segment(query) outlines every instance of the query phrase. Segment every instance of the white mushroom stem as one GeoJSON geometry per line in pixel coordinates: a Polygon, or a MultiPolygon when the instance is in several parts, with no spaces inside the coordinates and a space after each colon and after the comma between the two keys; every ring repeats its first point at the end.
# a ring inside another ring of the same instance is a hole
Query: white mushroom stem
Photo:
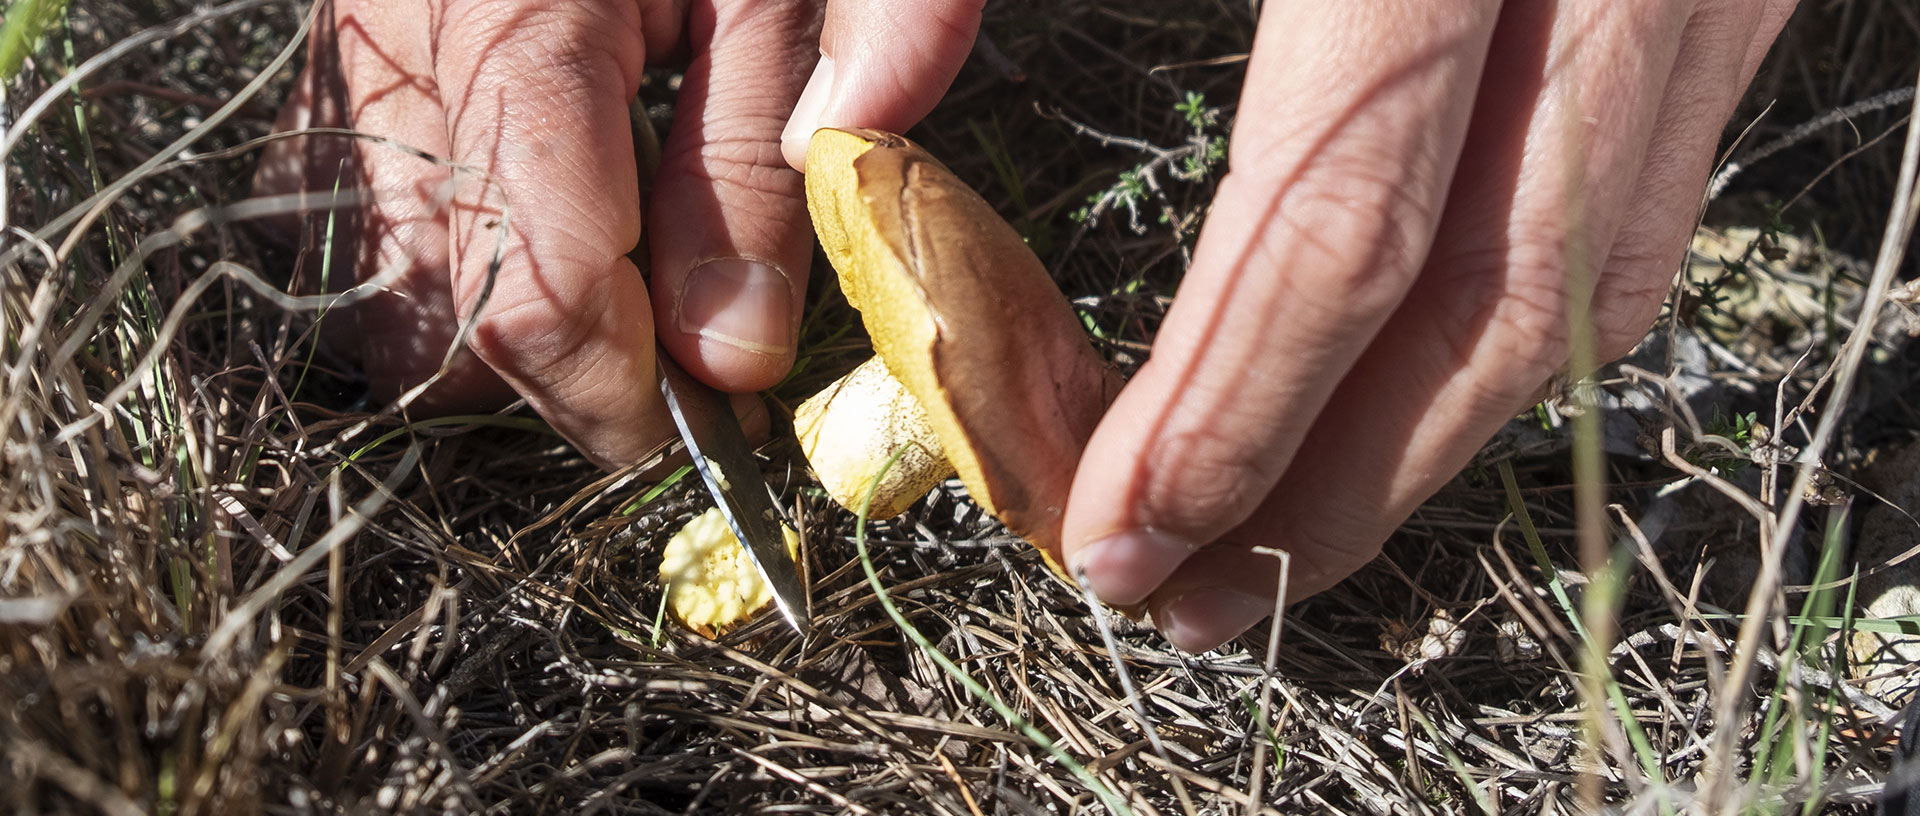
{"type": "Polygon", "coordinates": [[[889,371],[877,355],[800,405],[795,416],[795,429],[804,452],[814,472],[831,497],[842,506],[857,512],[875,478],[879,479],[867,517],[879,520],[899,515],[913,503],[955,472],[948,460],[922,406],[889,371]],[[900,458],[889,466],[889,461],[901,450],[900,458]]]}

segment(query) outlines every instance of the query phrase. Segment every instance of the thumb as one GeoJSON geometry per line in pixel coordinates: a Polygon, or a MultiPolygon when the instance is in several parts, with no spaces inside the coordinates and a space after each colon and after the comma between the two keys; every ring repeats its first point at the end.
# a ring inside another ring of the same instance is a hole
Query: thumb
{"type": "Polygon", "coordinates": [[[898,132],[906,130],[931,110],[950,85],[967,57],[978,30],[985,0],[829,0],[821,38],[821,57],[782,135],[782,151],[789,164],[804,171],[805,152],[813,131],[823,127],[869,127],[898,132]]]}

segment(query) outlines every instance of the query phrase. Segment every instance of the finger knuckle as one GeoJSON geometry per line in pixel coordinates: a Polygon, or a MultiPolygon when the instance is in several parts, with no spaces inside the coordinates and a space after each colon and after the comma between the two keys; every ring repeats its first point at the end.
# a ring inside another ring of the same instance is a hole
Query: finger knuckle
{"type": "MultiPolygon", "coordinates": [[[[468,347],[493,368],[516,379],[546,383],[562,382],[577,375],[583,368],[580,351],[587,348],[598,320],[574,313],[551,297],[513,287],[503,287],[496,290],[473,317],[468,347]]],[[[588,302],[604,302],[603,298],[591,298],[588,302]]]]}
{"type": "Polygon", "coordinates": [[[1373,314],[1393,307],[1417,274],[1430,239],[1425,227],[1437,216],[1433,205],[1409,191],[1414,185],[1364,157],[1338,157],[1319,163],[1310,174],[1297,179],[1249,178],[1243,183],[1264,185],[1271,191],[1267,200],[1272,219],[1284,228],[1266,231],[1257,249],[1268,264],[1302,278],[1300,286],[1311,290],[1314,302],[1333,308],[1373,314]]]}
{"type": "Polygon", "coordinates": [[[1145,492],[1146,509],[1154,525],[1206,539],[1242,521],[1264,497],[1278,478],[1280,470],[1275,459],[1227,430],[1211,426],[1169,434],[1156,442],[1149,461],[1155,464],[1145,492]]]}
{"type": "Polygon", "coordinates": [[[1549,277],[1545,279],[1523,276],[1491,308],[1488,333],[1495,358],[1511,361],[1517,368],[1531,375],[1546,376],[1566,363],[1570,355],[1573,325],[1567,310],[1563,281],[1551,271],[1542,270],[1549,277]]]}
{"type": "Polygon", "coordinates": [[[537,75],[514,74],[523,81],[551,82],[590,77],[616,63],[621,76],[638,76],[640,51],[627,45],[641,40],[641,9],[634,3],[501,3],[484,0],[453,0],[442,14],[441,47],[485,49],[462,56],[479,60],[500,59],[544,66],[537,75]]]}
{"type": "Polygon", "coordinates": [[[713,188],[724,200],[747,199],[754,201],[747,205],[763,211],[779,207],[790,207],[801,200],[803,178],[786,164],[778,140],[751,137],[745,134],[760,132],[778,132],[781,122],[770,120],[759,124],[732,122],[719,130],[735,135],[722,135],[680,147],[677,153],[663,158],[663,162],[680,168],[688,177],[685,181],[713,188]]]}
{"type": "Polygon", "coordinates": [[[1437,328],[1452,360],[1498,368],[1502,373],[1497,381],[1514,385],[1516,395],[1498,394],[1502,399],[1519,399],[1568,362],[1576,324],[1567,300],[1571,275],[1583,274],[1567,269],[1564,235],[1557,229],[1510,246],[1494,246],[1453,254],[1438,264],[1437,281],[1467,307],[1459,320],[1440,321],[1437,328]]]}
{"type": "Polygon", "coordinates": [[[1616,247],[1608,259],[1594,305],[1594,321],[1596,328],[1596,361],[1605,362],[1625,356],[1638,344],[1654,321],[1666,299],[1679,264],[1680,252],[1648,248],[1630,241],[1616,247]]]}

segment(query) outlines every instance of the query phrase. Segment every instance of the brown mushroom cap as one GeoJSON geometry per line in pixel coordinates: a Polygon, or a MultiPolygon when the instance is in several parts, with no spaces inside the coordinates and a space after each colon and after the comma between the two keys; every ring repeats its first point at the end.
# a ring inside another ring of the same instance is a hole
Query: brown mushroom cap
{"type": "Polygon", "coordinates": [[[850,303],[860,311],[877,353],[924,409],[946,453],[974,498],[1011,530],[1041,548],[1057,571],[1061,568],[1060,535],[1062,515],[1081,452],[1118,386],[1118,379],[1091,346],[1082,325],[1039,259],[989,204],[919,146],[900,136],[876,130],[826,130],[814,134],[808,154],[807,197],[815,228],[850,303]]]}

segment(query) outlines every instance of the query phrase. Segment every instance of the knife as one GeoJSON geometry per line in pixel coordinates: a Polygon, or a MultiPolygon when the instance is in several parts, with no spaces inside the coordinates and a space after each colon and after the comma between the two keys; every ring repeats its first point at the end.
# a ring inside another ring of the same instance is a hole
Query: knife
{"type": "Polygon", "coordinates": [[[656,351],[662,391],[671,416],[706,487],[730,527],[770,587],[777,607],[797,632],[806,635],[810,624],[806,588],[785,545],[781,518],[742,429],[725,395],[695,380],[670,359],[663,348],[656,351]]]}

